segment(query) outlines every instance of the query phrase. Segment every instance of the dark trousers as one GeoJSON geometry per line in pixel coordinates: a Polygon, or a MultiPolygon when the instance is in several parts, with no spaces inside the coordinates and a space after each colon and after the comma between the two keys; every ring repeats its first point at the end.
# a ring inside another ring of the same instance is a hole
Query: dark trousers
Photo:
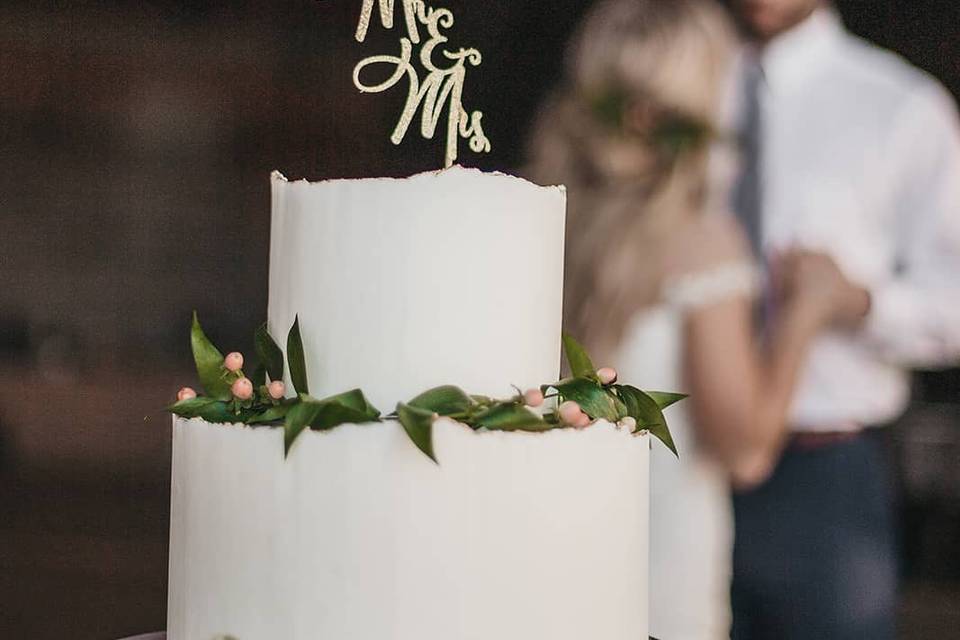
{"type": "Polygon", "coordinates": [[[733,640],[847,640],[893,640],[895,629],[897,570],[891,465],[880,438],[874,433],[813,449],[789,446],[772,477],[758,488],[734,495],[735,527],[734,574],[732,586],[733,640]]]}

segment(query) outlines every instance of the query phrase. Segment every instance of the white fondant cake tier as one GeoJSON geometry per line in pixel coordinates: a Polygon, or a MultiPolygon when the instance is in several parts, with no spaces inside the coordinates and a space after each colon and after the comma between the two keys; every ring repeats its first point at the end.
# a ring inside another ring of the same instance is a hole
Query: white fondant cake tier
{"type": "Polygon", "coordinates": [[[289,182],[276,171],[272,177],[272,214],[268,320],[271,333],[281,339],[299,314],[311,394],[318,398],[361,386],[373,404],[385,413],[433,385],[456,384],[473,393],[502,397],[512,394],[511,384],[524,388],[556,379],[559,373],[565,200],[563,187],[542,187],[508,175],[455,167],[402,179],[374,179],[289,182]]]}
{"type": "Polygon", "coordinates": [[[208,424],[200,420],[174,419],[168,632],[169,640],[208,640],[222,633],[243,640],[633,640],[646,639],[649,440],[603,422],[581,431],[566,429],[537,434],[473,431],[447,419],[436,423],[434,439],[440,467],[420,454],[397,423],[343,426],[328,432],[304,432],[284,461],[282,429],[208,424]]]}

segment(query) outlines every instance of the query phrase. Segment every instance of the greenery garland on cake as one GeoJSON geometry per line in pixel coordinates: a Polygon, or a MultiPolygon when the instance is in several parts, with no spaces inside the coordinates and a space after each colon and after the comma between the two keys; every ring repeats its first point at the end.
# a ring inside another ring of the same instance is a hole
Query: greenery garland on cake
{"type": "Polygon", "coordinates": [[[432,434],[434,422],[442,417],[457,421],[475,430],[541,432],[559,428],[584,428],[602,419],[630,429],[636,434],[650,432],[674,453],[678,454],[662,410],[687,396],[676,393],[646,391],[618,382],[616,370],[606,367],[597,369],[583,347],[569,335],[563,335],[563,349],[572,377],[521,392],[505,400],[470,394],[453,385],[438,386],[396,406],[394,413],[385,416],[367,400],[360,388],[321,399],[310,396],[298,317],[289,330],[286,341],[287,359],[263,323],[255,332],[254,345],[258,363],[249,377],[243,372],[244,358],[238,351],[223,355],[205,334],[194,311],[191,333],[191,345],[203,396],[186,386],[177,393],[177,401],[167,409],[183,418],[200,418],[213,423],[240,423],[248,425],[283,425],[286,455],[303,430],[328,430],[341,425],[397,420],[418,449],[436,463],[432,434]],[[286,398],[285,367],[297,395],[286,398]],[[555,408],[537,412],[549,398],[555,401],[555,408]]]}

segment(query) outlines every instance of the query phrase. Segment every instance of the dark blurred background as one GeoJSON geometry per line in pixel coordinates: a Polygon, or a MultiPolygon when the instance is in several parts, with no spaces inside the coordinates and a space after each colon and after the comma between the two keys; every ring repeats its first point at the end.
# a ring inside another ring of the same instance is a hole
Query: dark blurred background
{"type": "MultiPolygon", "coordinates": [[[[92,0],[0,3],[0,638],[107,639],[165,627],[170,418],[159,412],[179,386],[193,381],[187,334],[190,310],[197,308],[217,343],[227,349],[250,350],[249,332],[266,316],[270,170],[278,168],[290,177],[321,178],[408,174],[442,165],[442,141],[422,142],[413,137],[399,149],[387,140],[401,109],[405,90],[362,96],[351,85],[352,66],[363,56],[396,51],[398,35],[375,27],[363,46],[352,39],[361,0],[239,0],[228,3],[164,0],[92,0]]],[[[960,371],[918,372],[914,405],[890,434],[901,472],[904,571],[906,580],[901,619],[902,638],[960,638],[960,371]]],[[[484,64],[467,75],[465,106],[483,110],[493,153],[476,157],[461,143],[463,164],[508,171],[522,163],[524,138],[541,99],[560,75],[564,44],[588,3],[581,0],[448,2],[457,15],[452,42],[482,49],[484,64]]],[[[960,3],[955,0],[849,0],[837,3],[851,30],[899,52],[937,77],[960,97],[960,3]]]]}

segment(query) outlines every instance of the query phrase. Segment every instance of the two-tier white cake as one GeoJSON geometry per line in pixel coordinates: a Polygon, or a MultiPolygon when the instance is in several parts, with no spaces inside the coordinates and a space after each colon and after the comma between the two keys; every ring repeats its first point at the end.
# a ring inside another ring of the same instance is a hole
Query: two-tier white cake
{"type": "MultiPolygon", "coordinates": [[[[649,440],[607,423],[538,433],[483,432],[442,418],[433,429],[438,466],[418,451],[397,422],[342,426],[326,432],[305,431],[284,459],[283,429],[221,425],[177,418],[174,422],[168,628],[169,640],[209,640],[223,636],[246,640],[636,640],[646,637],[649,440]]],[[[565,195],[561,187],[540,187],[514,177],[457,168],[408,178],[291,182],[274,173],[270,279],[269,326],[279,336],[299,316],[312,394],[319,397],[361,386],[375,406],[387,411],[433,385],[456,384],[473,393],[498,395],[556,380],[559,373],[565,195]]]]}

